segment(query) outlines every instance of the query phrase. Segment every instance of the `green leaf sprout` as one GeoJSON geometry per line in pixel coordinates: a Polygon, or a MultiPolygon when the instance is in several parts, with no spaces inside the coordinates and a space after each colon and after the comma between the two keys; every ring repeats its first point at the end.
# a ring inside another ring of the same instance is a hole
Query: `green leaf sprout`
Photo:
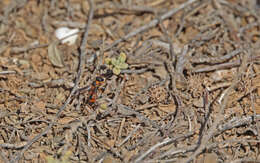
{"type": "Polygon", "coordinates": [[[106,64],[109,65],[115,75],[119,75],[122,69],[126,69],[128,68],[128,64],[126,62],[126,54],[123,52],[121,52],[119,56],[116,58],[106,58],[105,61],[106,64]]]}

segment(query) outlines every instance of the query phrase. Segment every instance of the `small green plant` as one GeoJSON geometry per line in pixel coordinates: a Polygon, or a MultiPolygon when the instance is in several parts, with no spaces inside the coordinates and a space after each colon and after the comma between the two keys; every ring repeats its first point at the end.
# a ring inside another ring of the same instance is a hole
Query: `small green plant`
{"type": "Polygon", "coordinates": [[[106,110],[108,108],[107,103],[102,103],[100,106],[100,107],[102,110],[106,110]]]}
{"type": "Polygon", "coordinates": [[[126,62],[126,54],[122,52],[121,52],[119,56],[116,58],[106,58],[105,61],[106,64],[109,65],[115,75],[119,75],[122,69],[126,69],[128,68],[128,64],[126,62]]]}

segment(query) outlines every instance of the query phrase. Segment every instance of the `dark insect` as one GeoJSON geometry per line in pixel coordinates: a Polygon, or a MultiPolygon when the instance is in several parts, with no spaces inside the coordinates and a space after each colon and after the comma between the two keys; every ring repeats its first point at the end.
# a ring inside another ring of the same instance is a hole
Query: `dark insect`
{"type": "Polygon", "coordinates": [[[95,78],[97,79],[93,82],[89,91],[89,97],[87,101],[87,102],[89,105],[93,105],[96,101],[97,95],[97,91],[99,90],[100,86],[102,86],[104,82],[104,78],[103,78],[99,76],[95,78]]]}
{"type": "Polygon", "coordinates": [[[103,90],[101,91],[103,92],[105,88],[103,86],[105,82],[105,80],[109,79],[113,76],[113,72],[107,66],[103,65],[101,65],[100,69],[101,73],[100,74],[90,86],[82,87],[84,88],[79,88],[76,93],[76,95],[80,95],[78,94],[88,92],[88,97],[86,101],[87,104],[91,106],[93,106],[96,102],[97,97],[99,90],[103,90]]]}

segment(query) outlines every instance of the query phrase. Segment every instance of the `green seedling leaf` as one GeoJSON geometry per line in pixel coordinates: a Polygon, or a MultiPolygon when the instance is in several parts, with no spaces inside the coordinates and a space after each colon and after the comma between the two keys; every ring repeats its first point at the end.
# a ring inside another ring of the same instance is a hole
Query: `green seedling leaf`
{"type": "Polygon", "coordinates": [[[107,103],[102,103],[100,106],[100,107],[102,110],[106,110],[107,108],[107,103]]]}
{"type": "Polygon", "coordinates": [[[115,66],[116,65],[118,64],[118,61],[114,58],[111,59],[111,64],[115,66]]]}
{"type": "Polygon", "coordinates": [[[120,69],[127,69],[128,68],[128,64],[126,63],[122,63],[118,65],[120,69]]]}
{"type": "Polygon", "coordinates": [[[113,63],[111,63],[111,58],[105,58],[105,64],[109,65],[113,63]]]}
{"type": "Polygon", "coordinates": [[[126,62],[125,64],[126,58],[126,54],[123,52],[121,52],[119,56],[116,58],[106,58],[105,61],[106,64],[109,65],[115,75],[119,75],[121,71],[121,69],[126,69],[128,68],[128,64],[126,62]]]}
{"type": "Polygon", "coordinates": [[[115,75],[119,75],[121,71],[119,68],[115,67],[113,68],[113,72],[115,75]]]}
{"type": "Polygon", "coordinates": [[[123,52],[121,52],[118,58],[118,59],[120,63],[124,63],[126,60],[126,54],[123,52]]]}
{"type": "Polygon", "coordinates": [[[115,66],[114,64],[114,67],[120,69],[120,64],[116,64],[115,66]]]}
{"type": "Polygon", "coordinates": [[[64,67],[63,57],[61,52],[60,51],[57,47],[57,43],[55,42],[51,43],[48,47],[48,55],[49,59],[54,66],[60,67],[64,67]]]}

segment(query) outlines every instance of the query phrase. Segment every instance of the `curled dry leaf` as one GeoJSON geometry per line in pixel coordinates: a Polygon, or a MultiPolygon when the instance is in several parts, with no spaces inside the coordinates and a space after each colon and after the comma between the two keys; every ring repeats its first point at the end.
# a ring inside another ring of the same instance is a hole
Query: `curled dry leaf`
{"type": "Polygon", "coordinates": [[[57,47],[57,43],[55,42],[51,43],[48,47],[48,56],[51,62],[54,66],[60,67],[64,67],[63,61],[63,57],[61,52],[60,51],[57,47]]]}

